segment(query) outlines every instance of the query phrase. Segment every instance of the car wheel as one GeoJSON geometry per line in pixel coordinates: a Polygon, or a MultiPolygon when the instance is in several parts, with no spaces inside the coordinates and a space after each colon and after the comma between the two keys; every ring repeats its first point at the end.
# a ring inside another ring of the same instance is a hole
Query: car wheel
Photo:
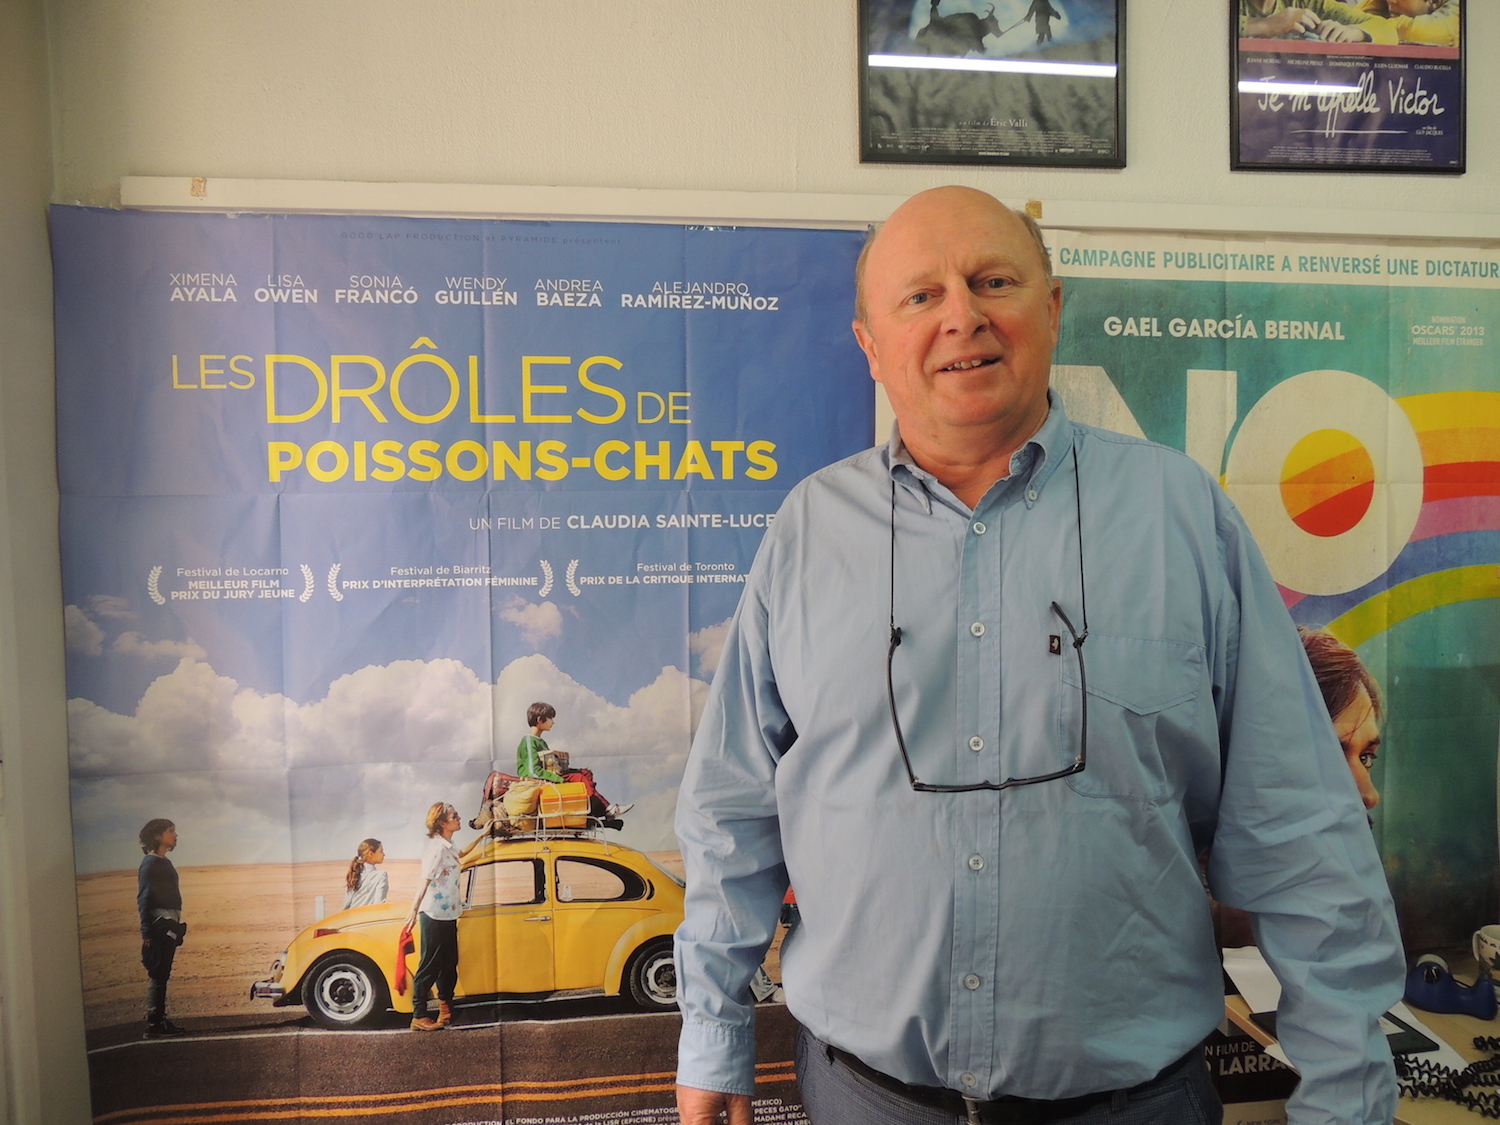
{"type": "Polygon", "coordinates": [[[390,1005],[385,980],[374,964],[357,953],[336,953],[318,962],[308,974],[302,989],[303,1002],[313,1020],[324,1028],[339,1029],[368,1025],[383,1016],[390,1005]]]}
{"type": "Polygon", "coordinates": [[[634,956],[629,972],[629,985],[631,996],[639,1007],[648,1011],[677,1010],[677,979],[671,938],[662,938],[649,943],[634,956]]]}

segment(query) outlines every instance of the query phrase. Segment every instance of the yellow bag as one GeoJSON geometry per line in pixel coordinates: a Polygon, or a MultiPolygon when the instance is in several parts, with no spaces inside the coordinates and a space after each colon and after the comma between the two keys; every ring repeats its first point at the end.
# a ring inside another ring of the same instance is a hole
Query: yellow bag
{"type": "Polygon", "coordinates": [[[503,798],[503,805],[507,816],[514,825],[522,831],[533,831],[536,826],[535,814],[544,783],[537,779],[524,778],[511,783],[503,798]]]}

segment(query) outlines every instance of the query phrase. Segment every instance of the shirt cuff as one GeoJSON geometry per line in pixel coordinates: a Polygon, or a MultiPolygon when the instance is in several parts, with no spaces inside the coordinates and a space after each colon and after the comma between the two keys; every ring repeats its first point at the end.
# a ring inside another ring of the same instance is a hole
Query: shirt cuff
{"type": "Polygon", "coordinates": [[[755,1037],[753,1028],[740,1028],[694,1019],[684,1018],[679,1041],[677,1082],[681,1085],[713,1092],[752,1095],[754,1090],[755,1037]]]}

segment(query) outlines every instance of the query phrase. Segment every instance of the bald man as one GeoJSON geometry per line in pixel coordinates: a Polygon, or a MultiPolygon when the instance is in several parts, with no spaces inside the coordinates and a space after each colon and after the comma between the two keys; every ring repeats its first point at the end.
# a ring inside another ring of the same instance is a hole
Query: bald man
{"type": "Polygon", "coordinates": [[[796,1057],[805,1108],[816,1125],[979,1122],[1215,1122],[1220,1112],[1198,1046],[1223,1016],[1220,968],[1195,856],[1212,844],[1209,878],[1216,898],[1253,913],[1261,947],[1283,982],[1280,1037],[1304,1078],[1288,1109],[1293,1123],[1391,1121],[1395,1079],[1378,1016],[1400,997],[1403,963],[1392,906],[1359,799],[1290,618],[1245,525],[1216,482],[1180,452],[1072,422],[1048,385],[1063,296],[1036,226],[979,191],[945,187],[915,196],[893,214],[860,256],[855,334],[898,419],[889,442],[820,471],[796,486],[764,539],[728,636],[682,785],[676,823],[688,876],[687,916],[676,937],[682,1030],[678,1074],[681,1120],[750,1125],[755,1053],[750,979],[769,945],[789,878],[802,918],[781,949],[786,1002],[802,1026],[796,1057]]]}

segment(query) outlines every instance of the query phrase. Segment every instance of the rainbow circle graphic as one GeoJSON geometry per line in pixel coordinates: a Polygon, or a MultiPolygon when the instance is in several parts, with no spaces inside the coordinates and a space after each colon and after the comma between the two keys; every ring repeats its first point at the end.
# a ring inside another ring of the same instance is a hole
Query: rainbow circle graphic
{"type": "MultiPolygon", "coordinates": [[[[1422,460],[1422,503],[1416,525],[1385,573],[1353,590],[1332,595],[1310,595],[1283,586],[1283,596],[1297,621],[1326,626],[1348,644],[1357,646],[1404,620],[1437,607],[1473,600],[1500,598],[1500,392],[1459,391],[1416,395],[1396,400],[1418,438],[1422,460]]],[[[1336,541],[1369,514],[1378,469],[1371,451],[1349,433],[1328,427],[1309,434],[1296,442],[1282,464],[1281,500],[1287,514],[1304,532],[1336,541]]]]}

